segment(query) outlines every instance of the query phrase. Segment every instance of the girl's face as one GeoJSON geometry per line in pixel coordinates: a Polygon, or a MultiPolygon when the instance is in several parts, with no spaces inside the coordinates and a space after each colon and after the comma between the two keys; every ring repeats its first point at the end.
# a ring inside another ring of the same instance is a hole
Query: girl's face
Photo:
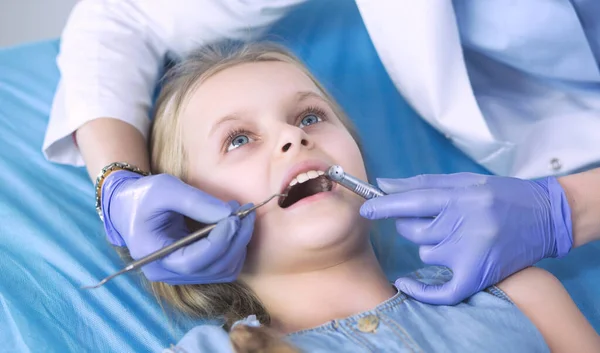
{"type": "Polygon", "coordinates": [[[282,273],[308,269],[315,265],[313,260],[318,253],[325,254],[340,248],[349,249],[365,242],[367,222],[359,216],[358,210],[364,200],[342,187],[334,185],[332,191],[322,185],[322,180],[313,178],[333,164],[341,165],[348,173],[365,180],[366,174],[362,157],[357,144],[335,114],[327,100],[312,80],[293,64],[281,62],[244,63],[228,68],[210,77],[195,90],[181,113],[185,149],[187,154],[188,183],[226,201],[234,199],[241,203],[259,203],[273,194],[285,191],[292,182],[297,184],[288,191],[290,195],[282,207],[276,199],[258,210],[253,237],[249,244],[244,273],[282,273]]]}

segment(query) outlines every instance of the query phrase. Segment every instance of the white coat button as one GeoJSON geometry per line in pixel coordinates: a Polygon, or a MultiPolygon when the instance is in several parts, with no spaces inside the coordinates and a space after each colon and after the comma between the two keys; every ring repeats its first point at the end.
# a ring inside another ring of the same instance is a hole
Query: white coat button
{"type": "Polygon", "coordinates": [[[358,322],[358,327],[359,331],[367,333],[374,332],[377,327],[378,327],[379,321],[378,317],[375,315],[367,315],[369,316],[362,317],[358,322]]]}
{"type": "Polygon", "coordinates": [[[550,160],[550,166],[553,171],[560,171],[562,167],[562,165],[559,159],[558,158],[554,158],[550,160]]]}

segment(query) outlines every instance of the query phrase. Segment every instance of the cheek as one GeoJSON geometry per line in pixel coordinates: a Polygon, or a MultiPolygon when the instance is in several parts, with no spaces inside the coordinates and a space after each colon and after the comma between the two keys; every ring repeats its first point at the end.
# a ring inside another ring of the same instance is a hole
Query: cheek
{"type": "Polygon", "coordinates": [[[266,180],[264,175],[259,175],[263,172],[264,168],[254,168],[257,162],[248,158],[233,162],[239,156],[231,156],[230,160],[208,163],[196,164],[191,171],[194,175],[190,179],[190,184],[195,187],[215,197],[224,201],[235,200],[243,205],[250,202],[255,203],[261,202],[260,198],[265,198],[264,185],[260,180],[266,180]]]}
{"type": "Polygon", "coordinates": [[[344,129],[343,131],[337,131],[335,138],[325,139],[324,144],[327,154],[331,156],[336,162],[340,163],[347,172],[352,175],[363,180],[366,180],[366,170],[365,170],[363,157],[356,142],[348,132],[344,129]]]}

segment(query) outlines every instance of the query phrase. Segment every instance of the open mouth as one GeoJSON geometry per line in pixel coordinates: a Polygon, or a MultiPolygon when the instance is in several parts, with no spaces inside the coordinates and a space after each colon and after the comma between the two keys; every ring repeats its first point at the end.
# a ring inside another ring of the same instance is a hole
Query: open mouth
{"type": "Polygon", "coordinates": [[[333,187],[333,183],[326,177],[322,171],[310,171],[305,173],[301,173],[293,179],[288,186],[283,192],[288,197],[283,197],[279,199],[279,206],[283,208],[287,208],[299,201],[307,197],[323,192],[331,191],[333,187]]]}

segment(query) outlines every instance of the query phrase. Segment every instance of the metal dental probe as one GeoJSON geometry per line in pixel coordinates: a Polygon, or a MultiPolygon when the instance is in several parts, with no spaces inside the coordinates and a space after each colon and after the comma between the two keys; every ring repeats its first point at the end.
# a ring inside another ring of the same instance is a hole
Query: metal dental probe
{"type": "Polygon", "coordinates": [[[343,186],[352,191],[363,198],[368,199],[386,195],[385,193],[378,188],[370,184],[352,176],[344,172],[343,168],[338,165],[334,165],[329,167],[325,174],[327,178],[343,186]]]}
{"type": "MultiPolygon", "coordinates": [[[[216,227],[218,223],[214,223],[196,231],[185,237],[169,245],[127,265],[125,268],[107,277],[94,286],[85,286],[80,288],[87,289],[97,288],[103,285],[110,280],[122,274],[139,268],[147,264],[160,259],[175,251],[203,238],[209,235],[210,232],[216,227]]],[[[266,200],[248,209],[239,211],[233,214],[242,219],[258,208],[263,206],[276,197],[284,197],[288,194],[274,194],[266,200]]]]}

